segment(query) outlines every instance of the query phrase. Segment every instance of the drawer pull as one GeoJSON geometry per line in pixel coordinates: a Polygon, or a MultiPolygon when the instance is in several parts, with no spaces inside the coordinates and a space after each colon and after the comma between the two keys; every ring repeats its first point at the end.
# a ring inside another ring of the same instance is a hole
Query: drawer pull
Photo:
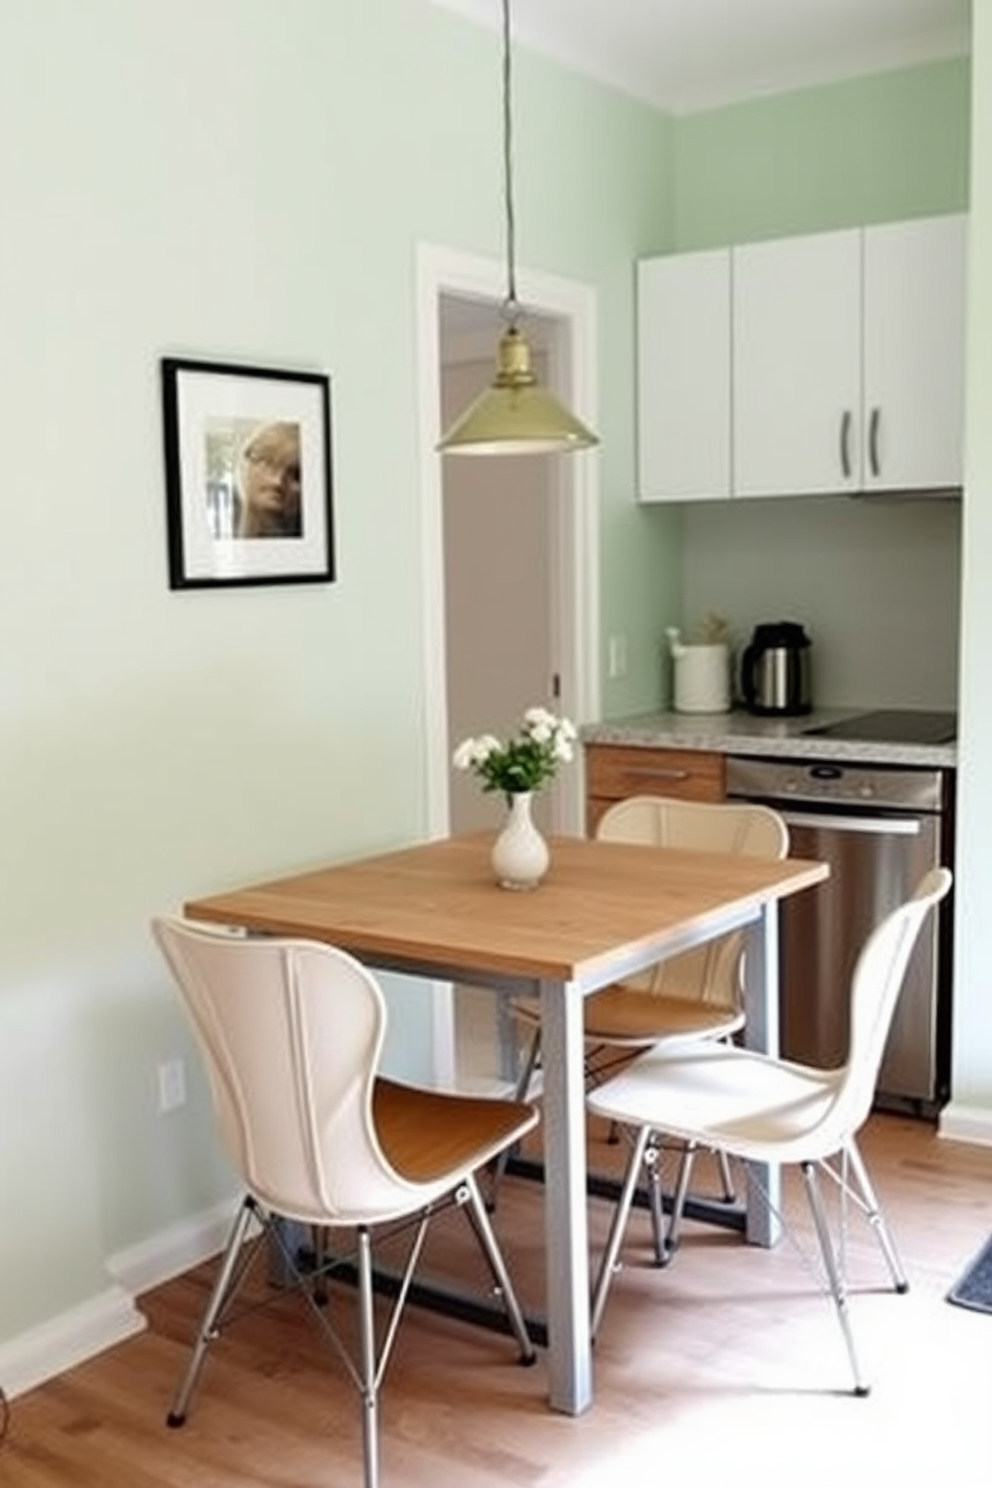
{"type": "Polygon", "coordinates": [[[624,767],[624,774],[630,777],[645,778],[649,779],[686,780],[691,778],[691,772],[683,769],[656,767],[632,767],[624,767]]]}

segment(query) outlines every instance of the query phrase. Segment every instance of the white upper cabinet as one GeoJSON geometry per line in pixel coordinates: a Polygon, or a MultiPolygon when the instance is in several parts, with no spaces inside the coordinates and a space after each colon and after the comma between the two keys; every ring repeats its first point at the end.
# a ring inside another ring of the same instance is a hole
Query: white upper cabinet
{"type": "Polygon", "coordinates": [[[863,490],[956,489],[962,485],[965,336],[966,218],[961,214],[868,228],[864,236],[864,441],[863,490]]]}
{"type": "Polygon", "coordinates": [[[840,492],[960,489],[962,481],[966,218],[959,214],[762,242],[642,261],[638,266],[639,483],[641,500],[697,500],[714,497],[825,494],[840,492]]]}
{"type": "Polygon", "coordinates": [[[733,388],[734,392],[733,491],[740,496],[815,494],[857,489],[859,482],[861,351],[861,232],[856,230],[756,243],[733,249],[733,388]]]}
{"type": "Polygon", "coordinates": [[[638,448],[640,497],[643,501],[727,498],[731,493],[731,252],[730,248],[652,258],[638,263],[638,448]]]}

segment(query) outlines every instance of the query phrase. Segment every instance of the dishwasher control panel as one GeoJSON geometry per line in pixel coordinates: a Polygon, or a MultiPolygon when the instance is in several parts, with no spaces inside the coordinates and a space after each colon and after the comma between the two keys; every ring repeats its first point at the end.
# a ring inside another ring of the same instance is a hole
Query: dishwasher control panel
{"type": "Polygon", "coordinates": [[[852,765],[825,759],[784,760],[752,757],[728,756],[726,787],[728,797],[784,803],[795,801],[872,809],[896,809],[940,813],[943,799],[943,773],[940,769],[852,765]]]}

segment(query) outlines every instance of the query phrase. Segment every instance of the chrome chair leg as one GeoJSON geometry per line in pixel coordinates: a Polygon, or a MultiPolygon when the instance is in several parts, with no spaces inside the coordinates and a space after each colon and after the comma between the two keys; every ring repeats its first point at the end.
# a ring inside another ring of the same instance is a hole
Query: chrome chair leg
{"type": "Polygon", "coordinates": [[[357,1233],[358,1260],[360,1337],[359,1344],[359,1371],[363,1410],[363,1459],[365,1488],[378,1488],[379,1474],[378,1405],[378,1371],[374,1318],[371,1243],[368,1227],[360,1226],[357,1233]]]}
{"type": "Polygon", "coordinates": [[[540,1055],[541,1039],[540,1027],[534,1031],[514,1093],[514,1098],[520,1102],[527,1099],[540,1055]]]}
{"type": "Polygon", "coordinates": [[[506,1309],[511,1328],[520,1348],[520,1363],[531,1366],[536,1360],[536,1351],[528,1333],[524,1317],[476,1180],[471,1176],[466,1179],[465,1190],[468,1206],[466,1211],[490,1268],[495,1285],[501,1296],[506,1309]]]}
{"type": "Polygon", "coordinates": [[[736,1201],[736,1192],[731,1170],[729,1158],[726,1152],[721,1149],[717,1151],[716,1155],[719,1167],[721,1180],[723,1187],[723,1201],[729,1204],[736,1201]]]}
{"type": "Polygon", "coordinates": [[[263,1219],[253,1199],[246,1196],[238,1210],[232,1225],[216,1278],[203,1314],[188,1366],[167,1416],[167,1424],[171,1427],[180,1427],[185,1423],[188,1405],[197,1381],[208,1347],[217,1337],[224,1312],[237,1290],[244,1271],[242,1247],[253,1219],[263,1219]]]}
{"type": "Polygon", "coordinates": [[[649,1129],[641,1127],[637,1132],[619,1198],[617,1203],[593,1292],[590,1327],[591,1338],[595,1340],[604,1309],[608,1291],[617,1266],[617,1260],[636,1188],[648,1141],[651,1134],[649,1129]]]}
{"type": "Polygon", "coordinates": [[[836,1258],[817,1176],[816,1163],[807,1160],[800,1165],[831,1293],[843,1335],[855,1383],[853,1393],[861,1398],[869,1393],[869,1387],[865,1381],[859,1365],[849,1318],[846,1288],[836,1258]]]}
{"type": "MultiPolygon", "coordinates": [[[[679,1242],[679,1232],[695,1159],[695,1150],[683,1148],[679,1164],[667,1233],[664,1232],[663,1205],[661,1194],[661,1143],[651,1143],[645,1155],[645,1161],[648,1167],[649,1187],[655,1244],[656,1264],[661,1267],[669,1265],[679,1242]]],[[[721,1150],[713,1155],[718,1159],[723,1185],[723,1200],[728,1203],[733,1202],[736,1196],[727,1154],[721,1150]]]]}
{"type": "MultiPolygon", "coordinates": [[[[513,1099],[520,1101],[527,1100],[540,1052],[540,1027],[533,1034],[523,1066],[518,1076],[513,1099]]],[[[487,1204],[490,1212],[495,1212],[497,1189],[505,1174],[511,1155],[511,1149],[505,1148],[499,1155],[493,1164],[487,1204]]]]}
{"type": "Polygon", "coordinates": [[[862,1205],[867,1221],[872,1229],[886,1261],[896,1292],[904,1295],[909,1289],[909,1283],[883,1212],[877,1198],[856,1142],[852,1140],[847,1144],[846,1155],[861,1193],[862,1205]]]}
{"type": "Polygon", "coordinates": [[[696,1155],[698,1149],[695,1143],[685,1145],[680,1162],[673,1196],[668,1229],[664,1244],[666,1263],[671,1260],[679,1244],[681,1225],[696,1155]]]}
{"type": "Polygon", "coordinates": [[[650,1138],[644,1152],[643,1160],[647,1176],[649,1201],[655,1252],[655,1264],[663,1267],[668,1261],[665,1244],[665,1227],[661,1181],[662,1152],[661,1143],[650,1138]]]}

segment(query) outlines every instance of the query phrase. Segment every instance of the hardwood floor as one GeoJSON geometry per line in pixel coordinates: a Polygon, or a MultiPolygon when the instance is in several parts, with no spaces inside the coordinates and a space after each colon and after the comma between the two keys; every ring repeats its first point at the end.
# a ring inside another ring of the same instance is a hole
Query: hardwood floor
{"type": "MultiPolygon", "coordinates": [[[[828,1304],[791,1240],[769,1253],[749,1248],[732,1232],[689,1224],[675,1265],[662,1273],[649,1266],[647,1216],[636,1215],[595,1350],[597,1400],[588,1414],[572,1420],[546,1409],[543,1367],[519,1368],[511,1339],[415,1308],[404,1319],[381,1400],[383,1488],[605,1488],[612,1484],[759,1485],[763,1488],[818,1488],[845,1482],[883,1488],[938,1482],[968,1488],[992,1482],[988,1429],[992,1317],[946,1304],[946,1291],[992,1230],[992,1151],[939,1140],[928,1124],[879,1114],[867,1126],[862,1145],[912,1282],[905,1297],[886,1290],[884,1264],[858,1215],[848,1229],[852,1321],[873,1389],[868,1399],[853,1399],[840,1333],[828,1304]]],[[[1,1488],[334,1488],[361,1483],[359,1404],[345,1374],[291,1294],[242,1319],[213,1346],[184,1429],[168,1430],[164,1419],[213,1270],[204,1265],[144,1296],[148,1331],[15,1401],[0,1458],[1,1488]]],[[[536,1306],[541,1293],[541,1189],[512,1176],[501,1187],[497,1224],[526,1305],[536,1306]]],[[[431,1244],[430,1261],[475,1277],[474,1255],[460,1214],[446,1216],[431,1244]]],[[[792,1182],[786,1200],[799,1244],[809,1247],[809,1232],[792,1182]]],[[[602,1244],[609,1211],[605,1201],[591,1200],[593,1246],[602,1244]]],[[[616,1163],[616,1150],[594,1140],[596,1162],[616,1163]]],[[[352,1298],[344,1289],[331,1302],[344,1312],[352,1298]]]]}

